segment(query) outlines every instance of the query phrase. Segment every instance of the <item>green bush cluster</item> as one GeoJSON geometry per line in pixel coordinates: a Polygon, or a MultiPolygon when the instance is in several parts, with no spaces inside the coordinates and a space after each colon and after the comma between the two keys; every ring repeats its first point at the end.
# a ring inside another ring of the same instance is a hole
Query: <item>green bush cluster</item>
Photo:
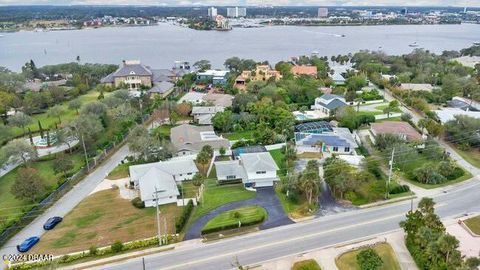
{"type": "Polygon", "coordinates": [[[464,170],[451,162],[447,161],[442,161],[436,166],[428,165],[415,169],[413,173],[416,181],[427,184],[439,184],[448,181],[456,179],[464,175],[464,170]]]}
{"type": "Polygon", "coordinates": [[[397,186],[396,186],[391,189],[389,193],[392,194],[398,194],[406,192],[409,192],[410,191],[410,187],[407,185],[399,185],[397,186]]]}
{"type": "MultiPolygon", "coordinates": [[[[237,223],[233,223],[231,224],[221,225],[217,227],[208,228],[206,229],[202,229],[202,235],[216,232],[225,230],[238,228],[239,225],[237,223]]],[[[262,216],[257,218],[257,219],[246,222],[241,223],[241,227],[243,227],[255,225],[261,223],[265,220],[265,216],[263,214],[262,216]]]]}
{"type": "Polygon", "coordinates": [[[131,202],[133,206],[139,209],[141,209],[145,208],[145,203],[138,197],[137,197],[133,199],[132,198],[131,202]]]}
{"type": "Polygon", "coordinates": [[[380,268],[383,264],[383,262],[380,256],[376,253],[374,249],[370,248],[360,251],[356,257],[357,263],[361,270],[375,270],[380,268]]]}
{"type": "Polygon", "coordinates": [[[190,216],[193,210],[194,206],[194,205],[192,200],[189,200],[189,201],[185,207],[184,208],[181,215],[178,220],[177,219],[175,225],[177,233],[182,231],[190,216]]]}

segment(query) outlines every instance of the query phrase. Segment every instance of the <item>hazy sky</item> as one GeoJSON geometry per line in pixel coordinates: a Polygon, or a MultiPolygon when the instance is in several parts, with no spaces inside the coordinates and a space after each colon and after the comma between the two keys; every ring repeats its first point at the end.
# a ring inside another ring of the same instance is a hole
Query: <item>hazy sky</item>
{"type": "Polygon", "coordinates": [[[213,5],[217,6],[228,5],[306,5],[324,5],[339,6],[343,5],[347,6],[376,5],[389,6],[387,5],[404,6],[473,6],[477,7],[480,6],[480,0],[224,0],[220,1],[210,0],[0,0],[0,5],[52,4],[57,5],[83,4],[98,5],[165,5],[169,6],[184,5],[213,5]]]}

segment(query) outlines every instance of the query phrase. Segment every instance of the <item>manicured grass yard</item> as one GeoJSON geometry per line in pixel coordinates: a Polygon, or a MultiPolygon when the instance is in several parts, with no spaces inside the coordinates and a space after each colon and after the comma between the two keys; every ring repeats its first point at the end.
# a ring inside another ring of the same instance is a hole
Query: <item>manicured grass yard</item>
{"type": "Polygon", "coordinates": [[[480,215],[475,217],[474,217],[464,220],[464,222],[472,232],[478,235],[480,235],[480,215]]]}
{"type": "MultiPolygon", "coordinates": [[[[36,132],[39,130],[38,121],[40,121],[43,128],[47,129],[56,125],[54,124],[59,122],[59,119],[55,117],[48,117],[46,111],[45,113],[37,114],[33,115],[33,123],[28,126],[32,132],[36,132]]],[[[64,112],[61,117],[62,124],[74,119],[77,115],[75,110],[69,110],[68,105],[69,101],[66,101],[59,106],[64,110],[64,112]]],[[[75,98],[81,101],[82,105],[97,100],[99,93],[95,91],[91,91],[88,93],[75,98]]],[[[22,128],[12,127],[13,135],[18,136],[22,135],[23,131],[22,128]]]]}
{"type": "Polygon", "coordinates": [[[112,180],[116,180],[128,177],[129,175],[129,166],[131,166],[131,164],[129,163],[123,163],[125,164],[121,164],[116,167],[108,174],[107,179],[112,180]]]}
{"type": "MultiPolygon", "coordinates": [[[[152,208],[139,209],[134,207],[131,202],[120,197],[118,189],[110,189],[95,193],[85,199],[68,214],[64,218],[63,222],[59,224],[56,228],[43,235],[40,242],[32,249],[31,253],[60,254],[85,250],[94,245],[100,247],[109,245],[118,240],[124,242],[152,237],[156,235],[157,231],[155,216],[156,210],[152,208]]],[[[168,233],[174,233],[175,229],[174,218],[179,216],[182,208],[174,204],[160,206],[162,230],[165,218],[167,222],[167,229],[168,233]]]]}
{"type": "Polygon", "coordinates": [[[240,223],[242,224],[244,223],[253,225],[253,223],[258,224],[267,219],[267,213],[265,209],[261,207],[257,206],[247,206],[224,212],[215,217],[207,223],[203,229],[206,230],[216,230],[220,231],[222,227],[234,226],[240,223]]]}
{"type": "Polygon", "coordinates": [[[284,155],[285,156],[281,149],[270,150],[269,152],[277,165],[280,169],[277,173],[280,176],[285,174],[285,171],[281,169],[285,167],[284,155]]]}
{"type": "MultiPolygon", "coordinates": [[[[389,244],[385,243],[381,243],[374,246],[373,248],[382,259],[384,264],[378,270],[399,270],[401,269],[397,260],[395,253],[389,244]]],[[[347,252],[341,255],[334,260],[339,270],[355,270],[359,269],[357,262],[356,257],[359,252],[364,249],[358,249],[358,250],[347,252]]]]}
{"type": "MultiPolygon", "coordinates": [[[[14,183],[18,173],[18,170],[22,167],[17,167],[17,168],[0,178],[0,216],[8,216],[7,222],[12,221],[23,215],[23,211],[27,211],[34,206],[31,202],[23,201],[16,199],[10,191],[12,186],[14,183]]],[[[51,192],[58,187],[59,183],[58,182],[62,176],[54,174],[53,167],[54,160],[48,160],[44,161],[39,161],[31,163],[31,167],[37,170],[39,174],[43,179],[47,189],[43,196],[51,192]]],[[[84,164],[83,156],[79,153],[67,156],[74,162],[74,168],[72,172],[79,170],[84,164]]],[[[0,229],[3,229],[2,225],[0,229]]]]}
{"type": "Polygon", "coordinates": [[[244,139],[244,140],[248,140],[253,139],[253,130],[249,131],[243,131],[231,133],[227,133],[223,134],[222,135],[229,140],[234,141],[244,139]]]}
{"type": "Polygon", "coordinates": [[[203,202],[199,206],[195,207],[191,217],[190,222],[196,219],[210,211],[224,204],[231,202],[250,199],[256,196],[255,192],[246,190],[242,184],[217,185],[216,180],[214,179],[209,179],[205,181],[205,190],[203,196],[203,202]]]}
{"type": "Polygon", "coordinates": [[[294,264],[291,269],[292,270],[321,270],[320,266],[319,265],[314,259],[309,259],[311,260],[305,260],[294,263],[294,264]]]}

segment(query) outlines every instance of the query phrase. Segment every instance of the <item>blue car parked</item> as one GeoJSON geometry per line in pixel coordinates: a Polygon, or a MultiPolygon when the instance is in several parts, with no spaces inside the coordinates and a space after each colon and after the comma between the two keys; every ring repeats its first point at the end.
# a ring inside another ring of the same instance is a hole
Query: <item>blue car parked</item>
{"type": "Polygon", "coordinates": [[[20,252],[26,252],[32,248],[35,244],[39,242],[40,238],[35,236],[28,238],[25,240],[19,245],[17,245],[17,250],[20,252]]]}
{"type": "Polygon", "coordinates": [[[48,219],[43,226],[43,227],[45,230],[49,230],[53,229],[56,225],[62,221],[64,219],[61,217],[55,216],[48,219]]]}

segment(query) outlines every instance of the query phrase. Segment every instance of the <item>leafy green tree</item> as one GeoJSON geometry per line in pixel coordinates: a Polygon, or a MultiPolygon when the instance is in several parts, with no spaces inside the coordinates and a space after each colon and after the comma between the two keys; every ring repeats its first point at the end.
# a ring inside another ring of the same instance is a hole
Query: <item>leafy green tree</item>
{"type": "Polygon", "coordinates": [[[379,255],[372,248],[368,248],[359,252],[356,257],[357,263],[360,269],[363,270],[374,270],[378,269],[383,265],[383,261],[379,255]]]}
{"type": "Polygon", "coordinates": [[[36,169],[30,168],[19,168],[17,176],[14,183],[11,188],[11,193],[18,199],[22,200],[26,200],[33,203],[40,197],[41,197],[46,188],[43,180],[36,169]]]}
{"type": "Polygon", "coordinates": [[[220,112],[216,113],[214,117],[212,119],[212,123],[213,125],[216,130],[220,130],[222,132],[228,132],[232,131],[233,127],[233,115],[231,111],[227,110],[228,111],[220,112]]]}
{"type": "Polygon", "coordinates": [[[79,113],[79,109],[81,108],[82,104],[82,102],[81,101],[77,99],[75,99],[71,100],[68,104],[68,108],[71,110],[75,110],[78,115],[79,113]]]}
{"type": "Polygon", "coordinates": [[[85,104],[82,108],[81,113],[83,115],[97,116],[95,117],[100,118],[101,118],[105,116],[107,112],[107,108],[106,105],[100,102],[96,101],[85,104]]]}
{"type": "Polygon", "coordinates": [[[205,180],[203,175],[198,173],[194,175],[192,179],[192,184],[196,187],[198,188],[199,187],[204,183],[204,179],[205,180]]]}
{"type": "Polygon", "coordinates": [[[21,163],[25,166],[29,167],[29,161],[35,160],[38,156],[36,149],[29,143],[25,140],[21,139],[18,139],[11,141],[5,146],[1,149],[0,154],[3,158],[0,158],[0,160],[9,161],[16,163],[21,163]]]}
{"type": "Polygon", "coordinates": [[[137,125],[130,131],[128,139],[128,144],[130,151],[135,152],[133,153],[139,154],[139,158],[147,160],[150,155],[159,147],[156,142],[145,127],[141,125],[137,125]]]}
{"type": "Polygon", "coordinates": [[[64,113],[65,115],[65,110],[60,105],[56,105],[52,107],[47,111],[47,116],[50,117],[57,118],[60,124],[61,122],[61,117],[64,113]]]}
{"type": "Polygon", "coordinates": [[[22,128],[23,132],[23,135],[25,135],[25,130],[26,126],[27,126],[33,122],[33,118],[22,112],[18,112],[8,118],[8,122],[10,125],[22,128]]]}
{"type": "Polygon", "coordinates": [[[209,60],[199,60],[193,64],[193,67],[199,71],[203,71],[211,69],[211,64],[209,60]]]}
{"type": "Polygon", "coordinates": [[[67,158],[65,154],[62,153],[57,155],[55,161],[54,159],[53,168],[55,174],[62,174],[65,178],[67,174],[67,173],[73,169],[74,167],[73,161],[71,159],[67,158]]]}

